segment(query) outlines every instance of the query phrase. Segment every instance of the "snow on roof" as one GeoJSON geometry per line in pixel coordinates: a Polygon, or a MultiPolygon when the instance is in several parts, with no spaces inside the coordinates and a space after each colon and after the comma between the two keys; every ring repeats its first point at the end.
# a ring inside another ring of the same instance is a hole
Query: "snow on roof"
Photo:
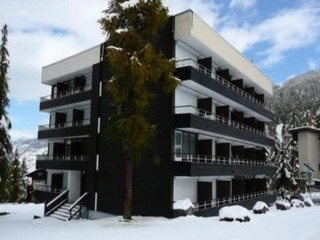
{"type": "Polygon", "coordinates": [[[192,208],[194,208],[194,206],[189,198],[181,200],[176,200],[178,201],[174,202],[173,207],[174,210],[187,210],[191,207],[192,208]]]}
{"type": "Polygon", "coordinates": [[[298,127],[290,129],[289,131],[291,132],[295,132],[308,131],[312,131],[320,133],[320,129],[317,128],[313,126],[301,126],[303,127],[298,127]]]}

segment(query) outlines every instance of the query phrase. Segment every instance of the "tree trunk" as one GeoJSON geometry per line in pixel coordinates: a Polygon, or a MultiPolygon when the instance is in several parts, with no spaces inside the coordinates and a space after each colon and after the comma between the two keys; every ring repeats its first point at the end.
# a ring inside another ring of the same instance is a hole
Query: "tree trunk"
{"type": "Polygon", "coordinates": [[[124,205],[124,209],[123,218],[126,220],[131,220],[132,218],[132,185],[133,167],[132,157],[127,157],[126,166],[126,189],[124,205]]]}

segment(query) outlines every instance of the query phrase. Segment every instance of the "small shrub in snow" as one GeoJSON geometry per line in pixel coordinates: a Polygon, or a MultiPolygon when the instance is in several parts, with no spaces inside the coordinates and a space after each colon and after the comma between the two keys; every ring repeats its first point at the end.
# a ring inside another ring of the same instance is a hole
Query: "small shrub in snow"
{"type": "Polygon", "coordinates": [[[289,210],[290,208],[290,203],[286,201],[282,200],[277,200],[275,204],[276,204],[276,209],[281,210],[289,210]]]}
{"type": "Polygon", "coordinates": [[[194,212],[194,206],[191,201],[190,199],[182,199],[184,200],[179,200],[175,202],[174,202],[173,206],[174,212],[175,217],[182,216],[192,215],[194,212]]]}
{"type": "Polygon", "coordinates": [[[253,212],[256,214],[265,214],[268,210],[269,212],[269,208],[268,206],[265,202],[259,201],[257,202],[256,203],[253,208],[253,212]]]}
{"type": "Polygon", "coordinates": [[[310,197],[306,197],[304,200],[304,203],[306,207],[312,207],[314,205],[312,199],[310,197]]]}
{"type": "Polygon", "coordinates": [[[298,199],[292,199],[291,202],[291,207],[302,208],[305,206],[304,202],[298,199]]]}
{"type": "Polygon", "coordinates": [[[219,220],[222,221],[227,221],[231,222],[231,221],[248,222],[251,220],[251,214],[249,210],[243,207],[238,205],[233,205],[235,206],[228,206],[224,207],[219,210],[219,220]]]}

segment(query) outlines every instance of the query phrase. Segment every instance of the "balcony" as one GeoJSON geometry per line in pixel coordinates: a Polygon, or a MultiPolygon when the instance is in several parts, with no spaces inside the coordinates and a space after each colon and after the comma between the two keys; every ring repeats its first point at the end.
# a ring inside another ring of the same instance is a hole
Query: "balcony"
{"type": "Polygon", "coordinates": [[[84,85],[86,86],[81,86],[71,90],[60,92],[56,94],[43,97],[40,98],[40,110],[42,111],[50,109],[55,107],[76,103],[86,101],[91,99],[91,89],[92,89],[91,85],[84,85]]]}
{"type": "Polygon", "coordinates": [[[67,137],[80,136],[87,136],[89,135],[90,127],[90,121],[89,119],[85,119],[83,120],[68,122],[64,122],[46,125],[40,125],[38,131],[38,139],[57,138],[67,137]]]}
{"type": "Polygon", "coordinates": [[[39,169],[48,169],[67,170],[87,170],[88,166],[89,157],[85,155],[37,155],[36,162],[36,168],[39,169]]]}
{"type": "Polygon", "coordinates": [[[185,59],[176,62],[176,71],[175,75],[183,81],[193,80],[193,84],[190,84],[190,88],[195,88],[194,84],[194,83],[203,86],[205,88],[200,91],[207,92],[210,96],[209,90],[214,92],[224,99],[224,101],[228,102],[232,101],[232,105],[242,110],[247,111],[253,111],[263,117],[267,119],[274,119],[274,114],[269,110],[268,110],[264,104],[256,98],[230,82],[219,76],[209,69],[201,65],[195,61],[191,59],[185,59]]]}
{"type": "Polygon", "coordinates": [[[263,146],[274,146],[274,140],[270,138],[262,131],[220,116],[197,108],[193,106],[187,105],[185,106],[177,106],[175,109],[175,128],[183,129],[187,128],[191,131],[197,132],[198,131],[204,131],[208,134],[220,136],[228,137],[244,141],[249,142],[263,146]]]}
{"type": "Polygon", "coordinates": [[[263,161],[247,159],[231,158],[220,157],[216,156],[198,155],[193,155],[185,154],[181,155],[175,154],[174,171],[175,176],[214,176],[237,175],[258,175],[260,174],[269,176],[274,174],[276,170],[274,163],[263,161]]]}

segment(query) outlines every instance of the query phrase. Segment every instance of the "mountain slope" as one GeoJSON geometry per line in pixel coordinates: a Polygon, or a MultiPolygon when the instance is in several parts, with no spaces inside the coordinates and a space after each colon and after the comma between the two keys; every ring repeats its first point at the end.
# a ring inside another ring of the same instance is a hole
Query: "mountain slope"
{"type": "Polygon", "coordinates": [[[18,149],[19,157],[20,155],[20,160],[26,159],[26,163],[28,168],[28,172],[30,172],[34,170],[35,169],[36,155],[42,155],[47,153],[47,142],[36,139],[32,139],[22,138],[17,140],[13,141],[13,145],[14,149],[18,149]]]}

